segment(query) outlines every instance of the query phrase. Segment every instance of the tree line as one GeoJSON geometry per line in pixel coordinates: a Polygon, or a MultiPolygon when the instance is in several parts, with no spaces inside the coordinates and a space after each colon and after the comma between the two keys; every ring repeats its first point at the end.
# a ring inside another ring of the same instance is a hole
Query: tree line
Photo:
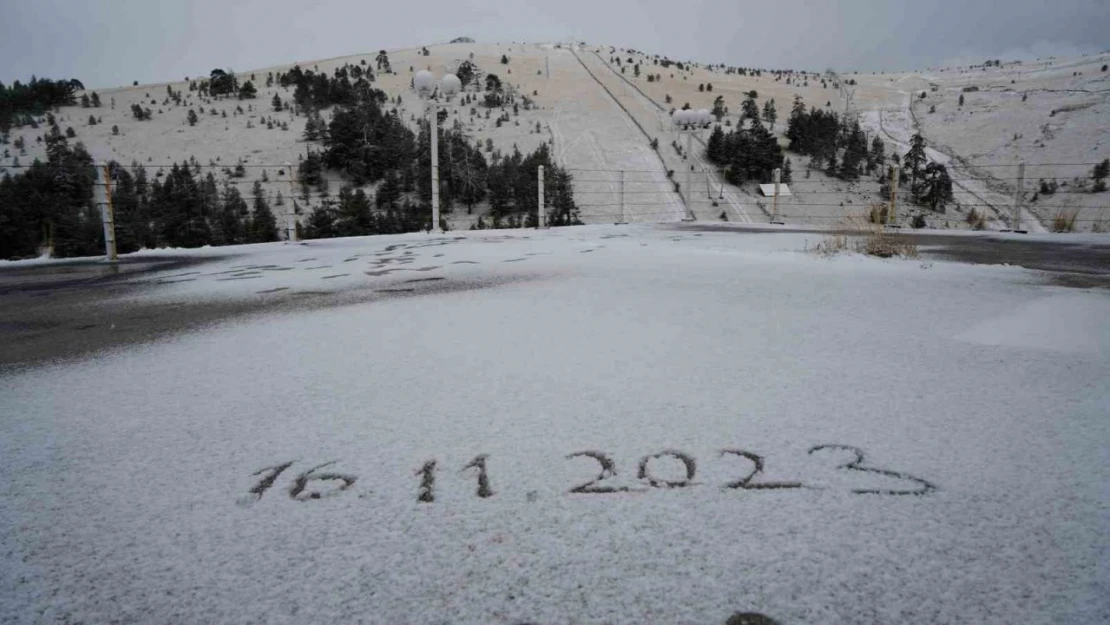
{"type": "MultiPolygon", "coordinates": [[[[276,77],[295,88],[294,100],[309,118],[305,138],[319,144],[319,149],[309,149],[298,167],[302,204],[307,208],[313,196],[322,200],[304,223],[304,236],[317,237],[396,233],[430,229],[430,137],[428,124],[422,124],[417,135],[405,125],[385,92],[370,87],[371,69],[347,65],[331,77],[297,68],[276,77]],[[328,190],[328,172],[339,174],[345,185],[334,198],[328,190]],[[334,106],[329,122],[322,119],[320,108],[334,106]],[[373,196],[358,187],[377,183],[373,196]]],[[[110,164],[117,231],[117,248],[122,254],[141,248],[219,245],[272,241],[278,236],[273,210],[296,198],[268,197],[258,182],[247,199],[233,180],[219,180],[194,161],[177,164],[151,178],[143,167],[110,164]]],[[[99,208],[93,203],[96,175],[91,157],[80,142],[71,147],[55,122],[47,137],[48,159],[0,180],[0,258],[32,257],[46,246],[58,257],[99,254],[104,247],[99,208]]],[[[439,130],[440,197],[444,215],[460,204],[471,214],[475,205],[488,201],[491,221],[478,220],[481,227],[535,225],[537,210],[537,167],[546,167],[545,192],[549,225],[581,224],[574,201],[572,176],[553,163],[546,144],[527,156],[516,149],[506,157],[487,144],[471,143],[457,122],[452,128],[439,130]]],[[[232,73],[214,70],[213,79],[202,84],[208,94],[234,95],[243,89],[232,73]]],[[[227,178],[243,178],[242,166],[227,178]]]]}
{"type": "MultiPolygon", "coordinates": [[[[889,197],[891,189],[885,144],[877,135],[869,143],[858,121],[846,121],[835,113],[818,108],[808,110],[800,98],[796,96],[789,120],[786,135],[790,142],[790,150],[810,156],[810,167],[823,168],[827,175],[848,181],[858,180],[862,175],[878,174],[883,197],[889,197]]],[[[916,203],[943,212],[947,204],[953,201],[952,181],[945,164],[929,161],[925,139],[920,135],[913,135],[910,148],[903,157],[893,153],[889,157],[891,164],[901,166],[900,183],[908,184],[909,197],[916,203]]]]}
{"type": "MultiPolygon", "coordinates": [[[[306,230],[306,236],[347,236],[353,234],[379,234],[431,228],[426,218],[431,199],[430,124],[422,122],[417,135],[399,119],[398,108],[384,109],[390,101],[385,92],[357,82],[355,102],[337,104],[328,122],[316,111],[310,111],[304,139],[320,143],[321,150],[310,150],[297,169],[304,198],[314,190],[325,197],[306,230]],[[328,198],[327,170],[338,172],[346,184],[337,198],[328,198]],[[362,197],[357,187],[379,183],[372,206],[377,212],[367,213],[370,197],[362,197]]],[[[491,225],[534,225],[538,208],[537,168],[545,166],[545,195],[549,225],[572,225],[580,223],[573,197],[572,176],[553,162],[546,143],[527,156],[516,149],[507,157],[487,143],[488,161],[479,143],[470,143],[457,120],[453,127],[438,129],[439,154],[440,204],[443,216],[451,213],[455,205],[464,205],[469,215],[477,203],[489,202],[491,225]]],[[[439,111],[441,120],[447,117],[446,111],[439,111]]]]}
{"type": "MultiPolygon", "coordinates": [[[[151,178],[142,166],[123,167],[113,160],[108,166],[116,228],[117,249],[121,253],[156,247],[190,247],[273,241],[279,237],[270,199],[256,181],[248,201],[231,181],[219,183],[211,172],[203,174],[199,163],[174,164],[165,176],[160,172],[151,178]]],[[[48,247],[58,257],[93,255],[103,253],[103,234],[100,210],[94,201],[98,175],[91,157],[81,142],[71,146],[56,125],[52,127],[46,138],[47,162],[37,161],[15,177],[6,172],[0,182],[0,258],[21,258],[33,256],[48,247]]],[[[275,208],[285,204],[280,193],[273,199],[275,208]]]]}
{"type": "Polygon", "coordinates": [[[22,125],[23,116],[41,117],[47,111],[59,106],[75,104],[75,92],[84,89],[83,83],[75,79],[61,80],[39,79],[33,76],[28,84],[23,84],[17,80],[9,87],[0,82],[0,132],[7,133],[13,125],[22,125]]]}
{"type": "MultiPolygon", "coordinates": [[[[725,178],[730,184],[741,185],[748,181],[765,182],[771,179],[773,170],[783,168],[783,182],[791,182],[790,162],[784,158],[784,154],[775,136],[764,124],[764,120],[773,125],[776,119],[776,114],[773,99],[766,102],[762,119],[756,102],[757,92],[750,90],[742,104],[741,120],[736,128],[725,133],[719,124],[715,127],[707,143],[707,159],[723,168],[725,178]]],[[[713,111],[719,118],[723,114],[722,99],[718,98],[713,111]]]]}

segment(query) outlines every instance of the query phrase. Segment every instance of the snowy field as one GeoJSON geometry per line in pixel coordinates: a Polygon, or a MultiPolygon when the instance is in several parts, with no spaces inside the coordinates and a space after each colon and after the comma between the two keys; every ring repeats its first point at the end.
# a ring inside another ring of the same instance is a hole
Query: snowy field
{"type": "Polygon", "coordinates": [[[1110,390],[1110,293],[1047,286],[1042,275],[1019,268],[813,255],[819,235],[707,233],[638,225],[345,239],[192,251],[213,258],[184,272],[142,275],[138,299],[168,303],[272,298],[323,292],[346,294],[353,303],[316,310],[262,314],[81,360],[0,374],[0,623],[722,623],[734,612],[760,612],[782,623],[1104,623],[1110,620],[1110,390]]]}

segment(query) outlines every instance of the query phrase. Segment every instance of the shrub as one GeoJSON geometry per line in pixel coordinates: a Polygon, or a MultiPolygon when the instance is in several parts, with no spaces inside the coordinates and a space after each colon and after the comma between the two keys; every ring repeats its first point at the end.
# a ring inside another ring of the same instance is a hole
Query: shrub
{"type": "Polygon", "coordinates": [[[873,204],[870,209],[868,215],[868,222],[872,224],[886,224],[889,212],[889,206],[886,204],[873,204]]]}
{"type": "Polygon", "coordinates": [[[1058,233],[1073,232],[1078,214],[1078,211],[1074,209],[1059,209],[1053,219],[1053,231],[1058,233]]]}
{"type": "Polygon", "coordinates": [[[966,221],[973,230],[985,230],[986,224],[985,215],[981,213],[974,208],[972,208],[965,218],[966,221]]]}

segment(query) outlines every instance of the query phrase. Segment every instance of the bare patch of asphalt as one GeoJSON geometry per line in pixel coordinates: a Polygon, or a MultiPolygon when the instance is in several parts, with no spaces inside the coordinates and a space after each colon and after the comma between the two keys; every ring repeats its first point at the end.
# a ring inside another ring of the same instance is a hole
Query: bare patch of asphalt
{"type": "MultiPolygon", "coordinates": [[[[1110,238],[1104,243],[1079,243],[1064,241],[1024,240],[1014,237],[998,237],[985,233],[981,235],[949,235],[924,231],[910,231],[903,235],[918,245],[921,257],[985,265],[1012,265],[1043,272],[1047,283],[1062,286],[1080,288],[1110,288],[1110,238]]],[[[682,224],[668,227],[681,232],[697,233],[712,232],[720,233],[771,234],[783,232],[808,233],[823,235],[840,234],[852,236],[861,234],[852,230],[822,230],[799,228],[778,229],[758,228],[720,224],[682,224]]]]}
{"type": "Polygon", "coordinates": [[[172,302],[127,301],[155,286],[130,282],[132,278],[157,271],[178,270],[184,273],[208,263],[232,257],[161,257],[157,259],[122,259],[115,268],[103,262],[81,261],[0,269],[0,375],[46,364],[83,358],[102,352],[161,339],[180,332],[195,331],[219,323],[262,314],[311,310],[404,297],[415,297],[487,288],[543,277],[536,273],[511,276],[470,276],[466,278],[410,281],[398,289],[397,281],[368,283],[365,287],[335,291],[293,291],[275,288],[248,299],[220,301],[172,302]]]}

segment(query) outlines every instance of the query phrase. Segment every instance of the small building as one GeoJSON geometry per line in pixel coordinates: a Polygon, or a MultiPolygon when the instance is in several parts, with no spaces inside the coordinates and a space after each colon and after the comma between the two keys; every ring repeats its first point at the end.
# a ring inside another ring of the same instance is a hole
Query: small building
{"type": "MultiPolygon", "coordinates": [[[[760,184],[759,186],[762,194],[767,197],[773,197],[775,192],[775,184],[760,184]]],[[[792,196],[789,186],[785,183],[779,183],[779,197],[788,197],[792,196]]]]}

